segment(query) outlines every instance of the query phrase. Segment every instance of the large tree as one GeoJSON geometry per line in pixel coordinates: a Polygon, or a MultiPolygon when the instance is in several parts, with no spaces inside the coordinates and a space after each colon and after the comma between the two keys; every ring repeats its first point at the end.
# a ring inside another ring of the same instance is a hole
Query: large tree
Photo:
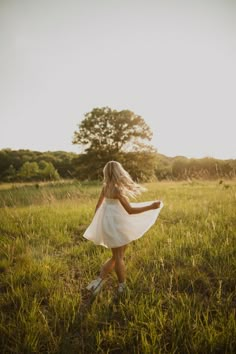
{"type": "Polygon", "coordinates": [[[145,122],[143,118],[128,110],[117,111],[107,107],[97,108],[86,114],[84,118],[78,126],[78,130],[74,132],[74,136],[73,143],[81,146],[83,152],[77,160],[77,177],[84,179],[96,179],[102,177],[102,170],[105,163],[110,160],[118,160],[124,165],[134,178],[146,180],[154,174],[154,155],[155,149],[149,144],[152,137],[152,132],[150,128],[145,122]],[[135,172],[134,174],[134,165],[136,167],[135,172]]]}
{"type": "Polygon", "coordinates": [[[100,153],[104,152],[108,154],[110,153],[114,154],[122,152],[135,151],[149,151],[154,149],[146,142],[150,141],[152,137],[152,133],[149,127],[145,122],[143,118],[128,110],[117,111],[107,107],[97,108],[84,115],[86,116],[79,125],[78,130],[74,132],[73,143],[82,146],[85,152],[89,153],[91,152],[100,153]]]}

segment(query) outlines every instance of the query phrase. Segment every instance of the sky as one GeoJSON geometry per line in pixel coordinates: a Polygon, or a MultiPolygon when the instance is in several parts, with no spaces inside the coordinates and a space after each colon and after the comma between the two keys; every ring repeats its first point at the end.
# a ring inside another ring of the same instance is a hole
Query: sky
{"type": "Polygon", "coordinates": [[[153,131],[152,143],[160,153],[168,156],[205,157],[213,157],[223,159],[236,158],[236,0],[185,0],[40,0],[0,0],[0,148],[23,149],[42,151],[63,151],[80,152],[79,146],[72,144],[73,134],[86,113],[97,107],[109,107],[117,110],[128,109],[141,116],[153,131]]]}

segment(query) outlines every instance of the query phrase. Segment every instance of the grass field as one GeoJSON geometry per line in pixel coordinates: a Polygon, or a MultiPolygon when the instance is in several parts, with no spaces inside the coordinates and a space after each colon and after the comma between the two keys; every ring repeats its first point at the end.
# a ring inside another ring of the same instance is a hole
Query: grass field
{"type": "Polygon", "coordinates": [[[115,274],[111,274],[100,294],[94,299],[89,298],[84,288],[97,275],[101,264],[109,257],[110,251],[83,239],[82,235],[92,218],[100,187],[98,184],[80,183],[71,181],[46,184],[10,185],[0,185],[0,353],[65,353],[69,354],[96,353],[236,353],[236,182],[167,182],[147,184],[148,190],[138,200],[162,199],[165,205],[157,222],[144,237],[128,246],[126,255],[128,294],[123,298],[116,300],[117,281],[115,274]]]}

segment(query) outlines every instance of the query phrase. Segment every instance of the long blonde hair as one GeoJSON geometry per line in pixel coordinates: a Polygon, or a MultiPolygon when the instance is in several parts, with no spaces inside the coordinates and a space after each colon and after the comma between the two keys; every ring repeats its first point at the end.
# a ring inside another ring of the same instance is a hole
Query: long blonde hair
{"type": "Polygon", "coordinates": [[[105,196],[109,198],[113,198],[118,193],[126,197],[135,197],[141,193],[141,192],[146,190],[145,188],[134,182],[129,174],[122,166],[119,162],[115,161],[109,161],[105,166],[103,170],[104,180],[104,190],[105,196]]]}

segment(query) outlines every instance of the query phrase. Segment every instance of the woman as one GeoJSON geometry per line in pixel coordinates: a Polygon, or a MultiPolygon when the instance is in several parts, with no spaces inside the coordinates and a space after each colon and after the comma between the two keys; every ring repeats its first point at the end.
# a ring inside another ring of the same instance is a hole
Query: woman
{"type": "Polygon", "coordinates": [[[115,269],[119,284],[118,289],[118,293],[122,293],[125,289],[125,273],[124,254],[128,244],[133,241],[141,237],[155,222],[164,204],[160,201],[136,203],[130,203],[127,197],[134,197],[138,195],[145,189],[133,181],[128,173],[118,161],[110,161],[105,166],[103,171],[104,177],[104,183],[96,208],[94,217],[91,223],[85,232],[84,237],[92,241],[97,245],[101,245],[112,250],[112,257],[105,262],[101,269],[99,277],[91,282],[86,288],[95,294],[98,293],[102,286],[104,280],[108,273],[115,269]]]}

